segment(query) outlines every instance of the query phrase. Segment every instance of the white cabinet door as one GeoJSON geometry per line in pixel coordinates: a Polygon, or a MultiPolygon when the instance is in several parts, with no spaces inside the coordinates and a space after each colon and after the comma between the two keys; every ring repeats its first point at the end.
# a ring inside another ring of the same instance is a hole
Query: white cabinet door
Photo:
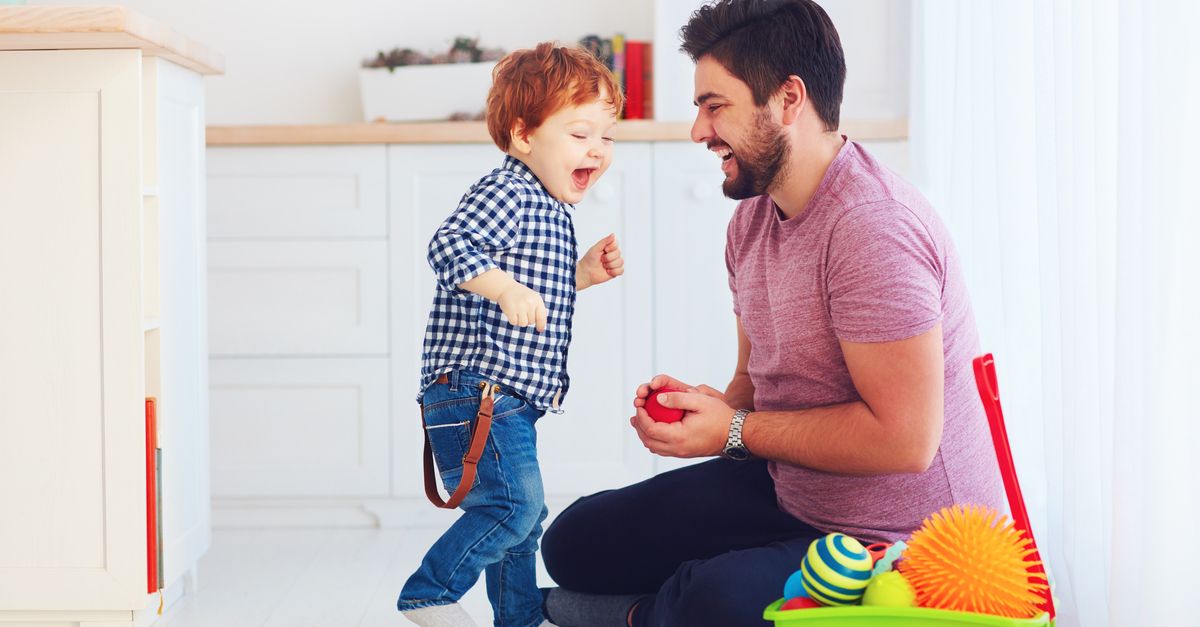
{"type": "Polygon", "coordinates": [[[379,238],[386,237],[386,159],[384,145],[366,146],[252,147],[226,147],[210,149],[208,157],[209,236],[214,239],[379,238]]]}
{"type": "Polygon", "coordinates": [[[145,448],[141,257],[140,52],[136,50],[0,52],[0,251],[0,458],[0,610],[127,610],[144,606],[146,586],[145,448]]]}
{"type": "Polygon", "coordinates": [[[211,327],[210,354],[214,356],[349,355],[384,355],[388,354],[387,303],[387,242],[374,240],[267,242],[209,241],[209,316],[211,327]]]}
{"type": "MultiPolygon", "coordinates": [[[[562,415],[548,414],[539,424],[539,451],[549,499],[566,499],[648,477],[653,463],[628,425],[633,389],[651,374],[650,147],[645,143],[618,144],[612,167],[576,210],[575,219],[581,255],[594,241],[611,232],[618,233],[627,262],[627,274],[608,284],[589,289],[579,295],[569,367],[573,384],[562,415]]],[[[439,224],[454,209],[468,186],[501,163],[503,156],[493,146],[393,146],[389,148],[391,202],[393,363],[393,422],[396,496],[421,497],[421,455],[422,435],[415,401],[422,338],[435,283],[425,258],[428,241],[439,224]]]]}
{"type": "MultiPolygon", "coordinates": [[[[655,179],[654,196],[654,349],[656,370],[691,384],[706,384],[723,391],[734,373],[737,355],[736,319],[733,313],[724,257],[727,225],[737,202],[723,196],[721,185],[724,178],[717,159],[700,144],[680,142],[659,142],[653,146],[655,179]]],[[[669,458],[658,458],[657,470],[661,471],[692,463],[669,458]]]]}
{"type": "Polygon", "coordinates": [[[144,59],[144,82],[152,100],[143,113],[153,127],[146,132],[154,139],[154,148],[145,155],[144,163],[153,163],[158,207],[161,329],[160,334],[161,391],[158,397],[158,443],[163,450],[161,476],[162,488],[163,582],[169,585],[194,566],[211,544],[211,495],[209,475],[208,373],[206,295],[204,95],[202,77],[159,58],[144,59]]]}
{"type": "Polygon", "coordinates": [[[277,497],[386,496],[389,485],[388,433],[388,360],[384,358],[339,359],[212,359],[211,378],[213,495],[217,497],[277,497]]]}

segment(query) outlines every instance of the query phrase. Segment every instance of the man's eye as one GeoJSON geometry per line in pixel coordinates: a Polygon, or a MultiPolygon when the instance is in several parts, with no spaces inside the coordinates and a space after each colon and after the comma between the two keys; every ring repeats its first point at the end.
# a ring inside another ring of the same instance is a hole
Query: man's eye
{"type": "Polygon", "coordinates": [[[708,108],[710,112],[714,112],[718,110],[722,105],[718,104],[713,104],[708,106],[708,108]]]}

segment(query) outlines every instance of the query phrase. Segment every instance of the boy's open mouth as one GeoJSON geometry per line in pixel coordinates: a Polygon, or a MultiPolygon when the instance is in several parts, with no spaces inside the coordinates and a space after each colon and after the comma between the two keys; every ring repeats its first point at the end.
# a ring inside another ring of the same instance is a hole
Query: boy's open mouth
{"type": "Polygon", "coordinates": [[[581,168],[573,171],[572,174],[572,180],[576,187],[582,190],[586,188],[592,173],[595,169],[593,168],[581,168]]]}

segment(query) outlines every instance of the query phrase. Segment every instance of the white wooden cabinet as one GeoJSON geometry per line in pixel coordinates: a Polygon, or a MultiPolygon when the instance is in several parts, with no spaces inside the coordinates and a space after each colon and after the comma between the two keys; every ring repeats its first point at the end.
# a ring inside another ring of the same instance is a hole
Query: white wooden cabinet
{"type": "Polygon", "coordinates": [[[323,498],[334,497],[387,497],[389,488],[388,391],[389,366],[387,358],[213,359],[211,373],[212,437],[218,460],[213,469],[214,493],[227,497],[252,498],[275,497],[323,498]]]}
{"type": "MultiPolygon", "coordinates": [[[[157,397],[161,475],[162,575],[168,601],[178,597],[210,542],[205,224],[204,96],[201,74],[131,44],[115,49],[10,50],[6,19],[14,16],[40,24],[41,8],[0,12],[0,321],[0,560],[0,624],[129,625],[148,623],[160,597],[148,594],[145,397],[157,397]]],[[[87,47],[63,34],[52,48],[87,47]]],[[[20,47],[39,48],[38,34],[19,39],[20,47]]],[[[128,34],[118,28],[107,41],[115,43],[128,34]]],[[[76,16],[86,23],[90,9],[76,16]]]]}

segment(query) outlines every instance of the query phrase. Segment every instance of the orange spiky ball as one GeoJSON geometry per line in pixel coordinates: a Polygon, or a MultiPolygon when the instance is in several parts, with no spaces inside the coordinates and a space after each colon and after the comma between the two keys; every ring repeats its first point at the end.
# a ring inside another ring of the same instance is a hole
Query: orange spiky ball
{"type": "Polygon", "coordinates": [[[915,588],[918,606],[941,609],[984,613],[1013,618],[1031,618],[1040,613],[1039,604],[1048,585],[1045,574],[1029,571],[1038,561],[1026,559],[1033,553],[1030,539],[1017,530],[1006,517],[987,507],[954,505],[929,516],[911,538],[897,567],[915,588]]]}

